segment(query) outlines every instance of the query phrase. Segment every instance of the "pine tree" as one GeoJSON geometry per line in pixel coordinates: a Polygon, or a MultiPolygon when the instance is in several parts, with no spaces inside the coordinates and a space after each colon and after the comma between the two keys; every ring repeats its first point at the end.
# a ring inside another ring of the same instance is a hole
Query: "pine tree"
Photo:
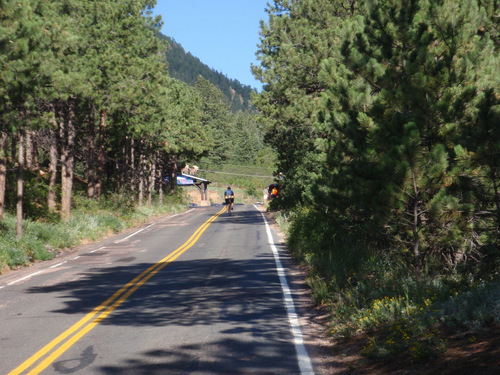
{"type": "Polygon", "coordinates": [[[342,48],[343,64],[326,63],[324,77],[331,85],[325,103],[330,112],[323,114],[322,122],[329,135],[327,176],[320,182],[329,188],[318,187],[319,197],[333,206],[331,211],[341,214],[347,222],[354,222],[357,227],[365,227],[367,236],[384,231],[394,245],[400,245],[413,254],[413,263],[418,274],[427,257],[444,258],[446,266],[452,266],[477,245],[470,223],[472,201],[459,185],[460,173],[456,166],[454,144],[457,134],[457,127],[470,121],[469,112],[475,110],[475,78],[482,67],[475,67],[474,62],[487,57],[489,48],[477,39],[481,10],[474,0],[461,5],[454,2],[400,1],[389,1],[368,2],[363,32],[359,32],[353,40],[346,39],[342,48]]]}
{"type": "Polygon", "coordinates": [[[210,148],[207,158],[208,163],[217,165],[226,161],[234,154],[232,138],[233,136],[233,131],[230,125],[230,112],[229,105],[223,93],[207,80],[200,75],[195,87],[198,92],[201,102],[201,125],[203,129],[209,136],[213,140],[213,144],[210,148]]]}
{"type": "MultiPolygon", "coordinates": [[[[0,4],[0,62],[2,66],[2,72],[0,76],[0,129],[2,133],[2,147],[5,147],[5,137],[10,134],[13,141],[17,138],[18,167],[17,190],[17,231],[18,237],[22,236],[24,168],[25,155],[24,151],[25,141],[24,133],[33,125],[33,116],[35,105],[35,94],[41,68],[42,56],[46,41],[46,36],[38,31],[43,29],[43,20],[39,15],[40,9],[44,6],[43,2],[34,0],[30,1],[5,1],[0,4]]],[[[7,162],[3,148],[0,152],[0,185],[0,205],[3,215],[3,209],[5,200],[6,166],[7,162]]]]}
{"type": "Polygon", "coordinates": [[[234,144],[234,160],[240,163],[245,164],[255,163],[258,153],[264,146],[262,133],[259,127],[256,117],[245,112],[241,112],[236,115],[234,121],[234,134],[233,138],[234,144]]]}
{"type": "Polygon", "coordinates": [[[268,23],[261,22],[261,42],[258,52],[259,66],[253,66],[254,75],[264,84],[264,91],[254,97],[254,104],[271,122],[267,140],[278,153],[277,172],[281,172],[285,177],[280,183],[281,197],[280,202],[283,207],[291,208],[306,202],[311,202],[311,183],[319,176],[321,165],[324,161],[324,154],[316,148],[317,143],[322,141],[323,134],[314,127],[321,106],[319,98],[328,87],[319,79],[321,62],[338,54],[336,46],[340,30],[336,29],[339,20],[350,17],[357,11],[354,3],[346,9],[343,1],[309,0],[299,1],[274,1],[267,11],[269,15],[268,23]]]}

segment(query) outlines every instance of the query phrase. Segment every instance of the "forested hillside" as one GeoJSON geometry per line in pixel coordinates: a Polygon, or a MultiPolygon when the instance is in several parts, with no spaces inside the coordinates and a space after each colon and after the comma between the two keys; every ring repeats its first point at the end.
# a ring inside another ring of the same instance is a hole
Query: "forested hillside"
{"type": "Polygon", "coordinates": [[[278,168],[285,176],[280,187],[281,199],[273,202],[291,219],[289,243],[296,256],[309,262],[316,272],[310,277],[319,303],[332,303],[332,333],[341,338],[361,332],[367,334],[363,353],[372,358],[387,358],[402,353],[416,361],[431,357],[445,348],[446,340],[439,335],[440,322],[461,329],[500,324],[499,285],[500,258],[500,44],[498,24],[499,2],[494,0],[377,0],[373,1],[287,0],[274,2],[269,9],[269,21],[261,26],[260,65],[253,70],[265,87],[253,103],[273,124],[268,138],[278,153],[278,168]]]}
{"type": "Polygon", "coordinates": [[[199,76],[201,76],[222,91],[230,104],[231,110],[235,112],[240,110],[245,111],[252,110],[251,97],[251,92],[256,90],[247,85],[242,85],[238,80],[229,78],[221,72],[216,71],[205,64],[190,53],[185,51],[181,45],[171,38],[160,34],[160,39],[166,40],[168,45],[166,54],[168,63],[168,69],[171,77],[181,80],[191,86],[195,86],[199,76]]]}

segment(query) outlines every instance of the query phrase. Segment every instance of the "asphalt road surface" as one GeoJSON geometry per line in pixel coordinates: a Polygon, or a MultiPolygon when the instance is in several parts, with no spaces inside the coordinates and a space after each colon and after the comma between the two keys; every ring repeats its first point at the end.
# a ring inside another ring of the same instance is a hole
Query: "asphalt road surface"
{"type": "Polygon", "coordinates": [[[272,234],[262,214],[253,206],[238,206],[230,217],[219,206],[194,209],[182,214],[164,218],[139,228],[94,244],[83,246],[65,256],[0,276],[0,374],[259,374],[314,374],[313,367],[304,347],[290,292],[286,282],[272,234]]]}

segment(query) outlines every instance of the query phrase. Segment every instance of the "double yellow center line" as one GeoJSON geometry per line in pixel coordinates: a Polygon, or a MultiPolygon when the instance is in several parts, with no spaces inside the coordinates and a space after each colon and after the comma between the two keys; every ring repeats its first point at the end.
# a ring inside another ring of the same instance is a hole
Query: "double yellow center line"
{"type": "Polygon", "coordinates": [[[224,208],[214,215],[201,226],[196,231],[185,243],[169,255],[150,267],[124,286],[103,303],[94,309],[83,318],[52,341],[7,375],[16,375],[21,374],[32,368],[27,374],[31,375],[38,374],[46,368],[74,344],[101,322],[119,306],[139,288],[168,264],[176,259],[195,244],[203,233],[214,220],[224,212],[224,208]]]}

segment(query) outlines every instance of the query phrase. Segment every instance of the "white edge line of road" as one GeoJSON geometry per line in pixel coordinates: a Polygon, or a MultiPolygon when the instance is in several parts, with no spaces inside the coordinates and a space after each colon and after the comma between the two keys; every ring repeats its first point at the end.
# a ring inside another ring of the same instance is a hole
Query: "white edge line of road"
{"type": "Polygon", "coordinates": [[[11,282],[7,284],[8,286],[12,285],[16,283],[32,277],[43,272],[43,270],[36,272],[21,278],[11,282]]]}
{"type": "Polygon", "coordinates": [[[49,267],[51,269],[56,268],[68,262],[66,261],[62,261],[64,262],[61,262],[57,264],[53,265],[49,267]]]}
{"type": "MultiPolygon", "coordinates": [[[[132,237],[149,228],[157,224],[156,223],[156,222],[153,223],[137,231],[122,239],[115,241],[115,243],[119,243],[124,241],[132,237]]],[[[172,215],[169,219],[180,215],[182,214],[186,214],[194,210],[195,209],[191,209],[183,213],[179,214],[172,215]]]]}
{"type": "MultiPolygon", "coordinates": [[[[122,240],[115,241],[115,243],[121,242],[127,240],[131,237],[132,237],[149,228],[150,228],[157,223],[152,223],[146,227],[141,229],[136,232],[133,233],[127,237],[120,239],[122,240]]],[[[30,278],[43,272],[45,270],[41,270],[32,274],[13,281],[7,284],[7,286],[9,286],[30,278]]],[[[172,218],[181,215],[186,214],[194,210],[194,208],[191,209],[185,212],[180,213],[180,214],[173,215],[169,218],[172,218]]],[[[56,268],[63,265],[64,264],[68,262],[66,261],[59,263],[49,267],[50,268],[56,268]]],[[[105,246],[100,247],[100,248],[90,251],[90,253],[94,253],[105,248],[105,246]]],[[[76,256],[71,260],[75,260],[79,258],[80,258],[80,256],[76,256]]],[[[4,289],[6,285],[0,285],[0,289],[4,289]]]]}
{"type": "MultiPolygon", "coordinates": [[[[147,229],[155,225],[157,223],[152,223],[146,227],[139,230],[120,240],[114,242],[118,243],[126,240],[147,229]]],[[[11,282],[7,284],[7,286],[13,285],[14,284],[32,277],[43,272],[44,272],[44,270],[40,270],[42,271],[39,271],[24,277],[11,282]]],[[[56,268],[68,262],[66,261],[65,261],[49,267],[47,267],[51,269],[56,268]]],[[[170,217],[170,218],[178,216],[183,214],[187,214],[195,209],[191,209],[183,213],[177,214],[176,214],[170,217]]],[[[89,252],[89,253],[93,253],[103,249],[106,247],[104,246],[103,246],[99,248],[89,252]]],[[[71,260],[75,260],[80,258],[80,256],[75,257],[71,260]]],[[[1,289],[5,288],[6,285],[0,286],[0,290],[1,289]]]]}
{"type": "MultiPolygon", "coordinates": [[[[280,259],[279,253],[275,245],[270,226],[264,214],[259,210],[264,221],[268,238],[269,244],[272,250],[276,265],[277,271],[280,281],[282,289],[284,302],[287,312],[289,322],[294,339],[295,348],[297,353],[297,358],[300,370],[302,375],[313,375],[315,374],[312,363],[305,346],[303,336],[301,331],[300,324],[296,311],[293,299],[283,266],[280,259]]],[[[258,209],[254,204],[254,208],[258,209]]]]}
{"type": "Polygon", "coordinates": [[[141,229],[137,231],[122,239],[115,241],[115,243],[119,243],[124,241],[132,237],[149,228],[155,225],[157,223],[153,223],[149,225],[148,226],[141,229]]]}

